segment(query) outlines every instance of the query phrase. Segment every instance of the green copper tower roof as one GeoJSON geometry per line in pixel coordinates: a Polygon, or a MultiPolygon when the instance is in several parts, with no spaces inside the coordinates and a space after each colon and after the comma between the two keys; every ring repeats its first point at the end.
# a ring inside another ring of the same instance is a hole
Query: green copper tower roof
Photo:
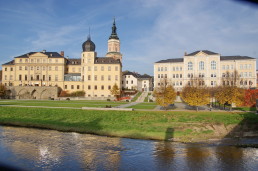
{"type": "Polygon", "coordinates": [[[113,23],[111,37],[110,35],[109,39],[115,39],[119,40],[116,30],[115,18],[114,17],[114,22],[113,23]]]}

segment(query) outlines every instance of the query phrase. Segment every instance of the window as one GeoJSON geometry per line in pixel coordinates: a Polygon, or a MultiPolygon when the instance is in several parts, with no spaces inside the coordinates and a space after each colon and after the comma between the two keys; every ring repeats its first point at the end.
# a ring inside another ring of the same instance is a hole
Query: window
{"type": "Polygon", "coordinates": [[[182,74],[180,74],[180,78],[182,78],[182,74]]]}
{"type": "Polygon", "coordinates": [[[158,71],[160,71],[160,67],[158,67],[158,71]]]}
{"type": "Polygon", "coordinates": [[[229,65],[228,66],[227,64],[226,69],[229,70],[229,65]]]}
{"type": "Polygon", "coordinates": [[[43,63],[46,63],[46,59],[43,59],[43,63]]]}
{"type": "Polygon", "coordinates": [[[97,90],[97,85],[96,86],[95,84],[94,89],[97,90]]]}
{"type": "Polygon", "coordinates": [[[118,81],[118,75],[115,75],[115,80],[118,81]]]}
{"type": "Polygon", "coordinates": [[[118,71],[118,67],[116,65],[115,70],[116,71],[118,71]]]}
{"type": "Polygon", "coordinates": [[[180,67],[180,71],[182,71],[182,67],[180,67]]]}
{"type": "Polygon", "coordinates": [[[50,72],[52,69],[50,65],[49,68],[50,72]]]}
{"type": "Polygon", "coordinates": [[[90,82],[91,78],[91,75],[88,75],[88,79],[90,82]]]}
{"type": "MultiPolygon", "coordinates": [[[[29,67],[25,66],[25,70],[28,70],[28,68],[29,67]]],[[[12,68],[11,69],[12,71],[12,68]]]]}
{"type": "Polygon", "coordinates": [[[97,81],[97,75],[94,75],[94,80],[97,81]]]}
{"type": "Polygon", "coordinates": [[[19,75],[19,79],[21,82],[22,78],[22,75],[19,75]]]}
{"type": "Polygon", "coordinates": [[[5,71],[7,71],[7,68],[5,68],[5,71]]]}
{"type": "Polygon", "coordinates": [[[240,68],[241,69],[243,69],[243,65],[241,63],[240,68]]]}
{"type": "Polygon", "coordinates": [[[180,75],[176,74],[176,78],[179,78],[179,76],[180,75]]]}
{"type": "Polygon", "coordinates": [[[40,59],[37,59],[37,63],[40,63],[40,59]]]}
{"type": "Polygon", "coordinates": [[[111,88],[110,84],[108,87],[109,91],[111,88]]]}
{"type": "Polygon", "coordinates": [[[111,66],[108,66],[108,71],[111,71],[111,66]]]}
{"type": "Polygon", "coordinates": [[[51,75],[49,75],[49,81],[51,81],[51,75]]]}
{"type": "Polygon", "coordinates": [[[28,61],[28,59],[25,59],[26,64],[28,61]]]}
{"type": "Polygon", "coordinates": [[[161,71],[163,71],[163,67],[161,67],[161,71]]]}
{"type": "Polygon", "coordinates": [[[58,71],[58,66],[56,66],[55,69],[55,71],[58,71]]]}
{"type": "MultiPolygon", "coordinates": [[[[13,71],[13,68],[11,66],[10,71],[13,71]]],[[[26,68],[26,67],[25,66],[25,68],[26,68]]]]}
{"type": "Polygon", "coordinates": [[[199,63],[199,70],[204,70],[204,63],[205,62],[201,61],[199,63]]]}
{"type": "Polygon", "coordinates": [[[158,78],[160,78],[160,74],[158,74],[158,78]]]}
{"type": "Polygon", "coordinates": [[[19,70],[22,70],[22,66],[19,66],[19,70]]]}
{"type": "Polygon", "coordinates": [[[71,89],[74,89],[74,85],[71,85],[71,89]]]}
{"type": "Polygon", "coordinates": [[[22,63],[22,59],[20,59],[19,62],[22,63]]]}
{"type": "Polygon", "coordinates": [[[40,79],[39,75],[36,75],[36,80],[40,80],[40,79]]]}
{"type": "Polygon", "coordinates": [[[5,80],[7,80],[7,75],[5,75],[5,80]]]}
{"type": "Polygon", "coordinates": [[[211,83],[212,87],[214,85],[212,80],[211,83]]]}
{"type": "Polygon", "coordinates": [[[249,72],[249,77],[252,77],[252,72],[249,72]]]}
{"type": "Polygon", "coordinates": [[[131,84],[133,84],[133,80],[131,80],[131,84]]]}
{"type": "Polygon", "coordinates": [[[211,61],[211,68],[212,70],[216,70],[216,61],[211,61]]]}
{"type": "Polygon", "coordinates": [[[43,81],[45,81],[45,75],[43,75],[43,81]]]}
{"type": "Polygon", "coordinates": [[[67,89],[67,85],[65,85],[65,89],[67,89]]]}
{"type": "Polygon", "coordinates": [[[45,66],[43,66],[42,68],[43,72],[45,70],[45,66]]]}
{"type": "Polygon", "coordinates": [[[90,84],[89,86],[88,84],[88,90],[92,89],[91,88],[90,84]]]}
{"type": "Polygon", "coordinates": [[[164,74],[164,78],[167,78],[167,74],[164,74]]]}
{"type": "Polygon", "coordinates": [[[102,84],[101,89],[104,90],[104,86],[102,84]]]}
{"type": "Polygon", "coordinates": [[[39,66],[37,66],[37,70],[39,70],[39,66]]]}
{"type": "Polygon", "coordinates": [[[167,71],[167,67],[165,67],[165,71],[167,71]]]}
{"type": "Polygon", "coordinates": [[[80,85],[77,85],[77,89],[80,89],[80,85]]]}
{"type": "Polygon", "coordinates": [[[35,62],[33,61],[35,60],[31,59],[31,63],[35,62]]]}
{"type": "Polygon", "coordinates": [[[176,67],[176,71],[180,70],[179,69],[179,67],[176,67]]]}
{"type": "Polygon", "coordinates": [[[58,81],[58,75],[55,75],[55,81],[58,81]]]}
{"type": "Polygon", "coordinates": [[[94,71],[97,71],[97,66],[94,66],[94,71]]]}
{"type": "Polygon", "coordinates": [[[91,71],[91,67],[89,65],[88,67],[88,71],[91,71]]]}
{"type": "Polygon", "coordinates": [[[101,75],[101,81],[104,81],[104,75],[101,75]]]}
{"type": "Polygon", "coordinates": [[[112,76],[108,75],[108,81],[111,81],[111,77],[112,76]]]}
{"type": "Polygon", "coordinates": [[[101,71],[104,71],[104,66],[101,66],[101,71]]]}
{"type": "MultiPolygon", "coordinates": [[[[13,80],[13,75],[10,75],[10,80],[13,80]]],[[[25,76],[27,76],[26,74],[25,76]]]]}
{"type": "Polygon", "coordinates": [[[173,71],[175,71],[175,67],[173,67],[173,71]]]}
{"type": "Polygon", "coordinates": [[[250,65],[249,63],[249,69],[253,68],[252,67],[251,63],[250,65]]]}
{"type": "Polygon", "coordinates": [[[33,80],[33,76],[31,74],[31,80],[33,80]]]}
{"type": "Polygon", "coordinates": [[[56,59],[55,62],[58,63],[58,59],[56,59]]]}
{"type": "Polygon", "coordinates": [[[188,62],[188,70],[193,70],[193,63],[192,62],[188,62]]]}

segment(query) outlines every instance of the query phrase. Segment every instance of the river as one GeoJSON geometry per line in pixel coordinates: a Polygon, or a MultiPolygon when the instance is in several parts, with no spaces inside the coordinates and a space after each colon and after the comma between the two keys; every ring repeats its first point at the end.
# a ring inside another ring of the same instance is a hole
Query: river
{"type": "MultiPolygon", "coordinates": [[[[258,148],[240,148],[231,145],[237,141],[224,143],[217,142],[208,144],[201,143],[191,144],[145,140],[140,140],[121,138],[115,138],[85,134],[59,132],[52,130],[46,130],[27,128],[0,126],[0,165],[25,170],[135,170],[146,170],[150,171],[155,170],[159,171],[174,170],[223,170],[227,171],[232,170],[257,170],[258,166],[258,148]]],[[[258,139],[247,139],[244,143],[253,143],[258,141],[258,139]]]]}

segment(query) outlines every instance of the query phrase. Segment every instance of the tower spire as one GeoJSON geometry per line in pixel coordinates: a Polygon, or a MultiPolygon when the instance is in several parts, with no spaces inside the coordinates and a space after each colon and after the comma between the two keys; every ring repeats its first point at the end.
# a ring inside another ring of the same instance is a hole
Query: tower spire
{"type": "Polygon", "coordinates": [[[115,16],[114,19],[113,23],[111,37],[110,35],[109,39],[115,39],[119,40],[116,30],[115,16]]]}
{"type": "Polygon", "coordinates": [[[87,40],[91,40],[90,31],[90,26],[89,29],[89,33],[87,39],[87,40]]]}

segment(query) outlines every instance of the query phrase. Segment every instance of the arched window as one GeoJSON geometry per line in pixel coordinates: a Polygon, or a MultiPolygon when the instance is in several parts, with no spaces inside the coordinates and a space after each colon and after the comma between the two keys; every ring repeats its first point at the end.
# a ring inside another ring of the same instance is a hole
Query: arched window
{"type": "Polygon", "coordinates": [[[212,61],[211,64],[211,68],[212,70],[216,70],[216,61],[212,61]]]}
{"type": "Polygon", "coordinates": [[[188,70],[193,70],[193,63],[192,62],[188,62],[188,70]]]}
{"type": "Polygon", "coordinates": [[[204,63],[205,62],[201,61],[199,63],[199,70],[204,70],[204,63]]]}

